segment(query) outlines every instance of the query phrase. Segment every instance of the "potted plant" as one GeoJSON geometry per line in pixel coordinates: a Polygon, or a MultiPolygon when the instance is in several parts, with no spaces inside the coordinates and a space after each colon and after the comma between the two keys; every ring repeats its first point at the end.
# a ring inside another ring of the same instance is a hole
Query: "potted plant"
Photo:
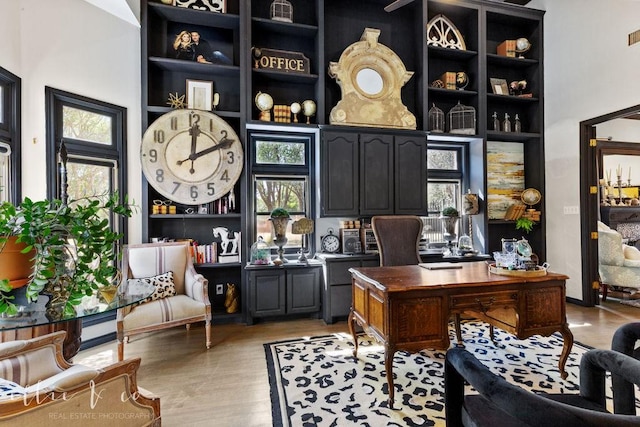
{"type": "Polygon", "coordinates": [[[516,224],[515,226],[516,230],[522,230],[526,232],[527,234],[531,232],[535,224],[535,222],[529,218],[527,217],[522,216],[516,220],[516,224]]]}
{"type": "Polygon", "coordinates": [[[442,210],[440,218],[443,224],[444,229],[443,236],[448,243],[450,247],[456,238],[456,228],[457,222],[459,218],[459,214],[458,210],[454,207],[446,207],[442,210]]]}
{"type": "MultiPolygon", "coordinates": [[[[0,204],[0,257],[7,247],[7,242],[13,240],[25,246],[21,251],[30,263],[30,273],[26,285],[26,297],[29,302],[36,301],[42,292],[50,296],[49,304],[54,305],[65,314],[74,314],[74,306],[81,302],[82,297],[94,294],[100,287],[111,285],[117,276],[118,268],[116,263],[117,245],[123,234],[113,232],[104,212],[109,209],[116,215],[128,217],[132,215],[132,207],[125,198],[124,204],[120,204],[118,194],[114,193],[101,199],[85,198],[64,203],[58,199],[37,201],[26,198],[17,206],[7,202],[0,204]]],[[[0,270],[0,313],[15,314],[18,309],[13,302],[12,287],[8,278],[0,270]]]]}
{"type": "Polygon", "coordinates": [[[283,208],[276,208],[271,211],[270,217],[275,237],[274,242],[278,247],[278,256],[277,261],[280,263],[286,263],[287,261],[284,257],[284,251],[283,246],[287,243],[286,230],[290,217],[289,212],[283,208]]]}

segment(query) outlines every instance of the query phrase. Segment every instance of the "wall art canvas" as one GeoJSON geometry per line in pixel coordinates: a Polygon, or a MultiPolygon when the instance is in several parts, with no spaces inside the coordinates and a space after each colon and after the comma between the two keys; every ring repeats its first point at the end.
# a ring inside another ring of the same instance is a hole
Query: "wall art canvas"
{"type": "Polygon", "coordinates": [[[521,143],[505,142],[487,141],[487,210],[489,219],[504,219],[506,211],[511,205],[520,201],[521,194],[525,187],[524,162],[524,148],[521,143]]]}

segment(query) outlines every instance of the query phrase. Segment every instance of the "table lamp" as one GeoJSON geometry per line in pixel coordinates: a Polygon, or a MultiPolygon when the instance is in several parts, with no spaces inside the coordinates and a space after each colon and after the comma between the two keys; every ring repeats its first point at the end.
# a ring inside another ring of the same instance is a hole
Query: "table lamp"
{"type": "Polygon", "coordinates": [[[478,214],[479,210],[478,195],[471,193],[471,190],[467,190],[469,191],[463,195],[463,214],[469,216],[468,220],[469,232],[469,236],[471,240],[471,244],[473,248],[473,237],[472,220],[472,216],[478,214]]]}
{"type": "Polygon", "coordinates": [[[313,233],[314,221],[310,219],[306,218],[302,218],[292,223],[292,234],[297,234],[302,235],[302,242],[301,246],[300,255],[297,260],[300,262],[307,262],[306,251],[306,235],[313,233]]]}

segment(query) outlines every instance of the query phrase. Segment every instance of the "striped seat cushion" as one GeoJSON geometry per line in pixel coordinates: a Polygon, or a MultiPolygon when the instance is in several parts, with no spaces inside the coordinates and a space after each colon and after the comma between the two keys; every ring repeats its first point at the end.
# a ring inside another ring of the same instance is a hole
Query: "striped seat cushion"
{"type": "Polygon", "coordinates": [[[135,307],[131,311],[123,320],[124,332],[142,327],[147,327],[168,322],[200,316],[204,319],[205,307],[204,303],[192,299],[185,295],[178,295],[149,302],[135,307]]]}

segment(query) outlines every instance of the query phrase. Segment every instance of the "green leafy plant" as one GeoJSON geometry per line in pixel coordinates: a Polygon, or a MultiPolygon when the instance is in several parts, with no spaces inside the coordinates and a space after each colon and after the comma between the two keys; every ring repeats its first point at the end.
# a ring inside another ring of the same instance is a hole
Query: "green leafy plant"
{"type": "MultiPolygon", "coordinates": [[[[56,293],[65,297],[64,314],[72,314],[74,310],[73,306],[79,304],[83,296],[90,296],[101,286],[113,284],[118,272],[116,260],[119,255],[118,246],[122,234],[113,231],[105,212],[111,210],[117,216],[131,217],[134,205],[129,205],[126,196],[123,204],[119,203],[119,194],[115,193],[98,199],[78,199],[65,204],[60,199],[35,201],[27,198],[17,206],[7,202],[0,204],[0,254],[11,236],[17,237],[16,241],[26,245],[22,253],[27,254],[32,253],[33,271],[27,284],[26,296],[29,301],[36,301],[41,293],[56,293]]],[[[18,310],[12,302],[11,287],[8,279],[0,277],[0,313],[15,314],[18,310]]]]}
{"type": "Polygon", "coordinates": [[[459,213],[457,209],[453,207],[445,207],[442,211],[442,216],[457,217],[459,216],[459,213]]]}
{"type": "Polygon", "coordinates": [[[288,211],[286,209],[282,208],[277,208],[273,209],[270,215],[272,218],[285,217],[290,217],[290,215],[288,211]]]}
{"type": "Polygon", "coordinates": [[[527,233],[530,233],[533,229],[535,222],[528,218],[524,217],[521,217],[516,220],[516,230],[523,230],[527,233]]]}

